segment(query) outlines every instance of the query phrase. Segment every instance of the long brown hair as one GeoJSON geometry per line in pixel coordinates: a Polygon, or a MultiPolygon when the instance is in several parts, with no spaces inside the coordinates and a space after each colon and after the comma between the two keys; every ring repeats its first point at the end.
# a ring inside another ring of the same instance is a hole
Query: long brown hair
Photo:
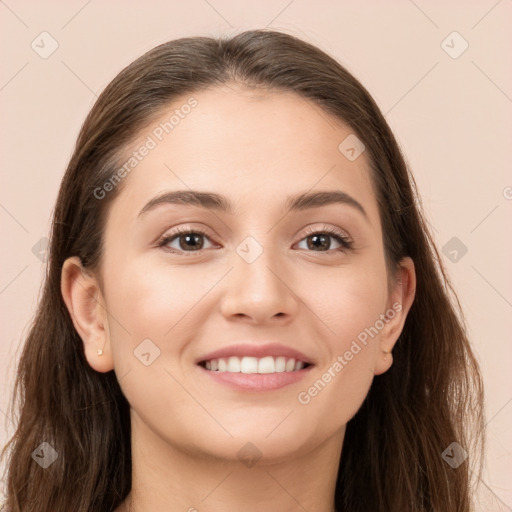
{"type": "Polygon", "coordinates": [[[413,258],[417,277],[416,297],[394,351],[394,363],[389,371],[376,377],[360,410],[347,425],[338,475],[335,500],[338,510],[350,512],[419,511],[470,512],[473,464],[478,479],[483,464],[475,465],[483,450],[483,391],[481,375],[466,334],[464,318],[422,214],[414,182],[390,128],[370,94],[345,68],[318,48],[290,35],[270,30],[252,30],[227,38],[191,37],[171,41],[152,49],[120,72],[99,97],[83,125],[60,188],[53,218],[48,266],[42,296],[20,359],[11,408],[18,427],[1,455],[9,452],[6,511],[41,511],[110,512],[122,502],[131,489],[130,409],[113,372],[94,372],[85,359],[82,341],[74,328],[60,292],[61,269],[66,258],[76,255],[89,270],[99,273],[102,259],[102,237],[109,205],[119,195],[123,182],[99,201],[94,193],[119,171],[121,152],[174,98],[226,83],[294,92],[345,122],[365,145],[380,211],[387,265],[394,269],[405,255],[413,258]],[[56,451],[58,460],[43,470],[30,455],[44,441],[56,451]],[[443,454],[456,441],[470,456],[456,468],[449,464],[443,454]]]}

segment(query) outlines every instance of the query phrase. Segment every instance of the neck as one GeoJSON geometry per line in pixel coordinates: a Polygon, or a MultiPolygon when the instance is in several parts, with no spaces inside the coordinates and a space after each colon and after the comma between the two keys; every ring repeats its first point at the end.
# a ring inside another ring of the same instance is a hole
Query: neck
{"type": "Polygon", "coordinates": [[[208,512],[222,510],[228,511],[243,510],[247,512],[294,512],[298,510],[313,510],[317,512],[333,512],[335,487],[344,433],[344,429],[336,432],[322,444],[307,452],[292,454],[285,460],[276,461],[264,456],[253,465],[246,465],[239,460],[228,460],[187,451],[163,440],[132,415],[132,490],[125,502],[116,512],[146,512],[150,510],[181,510],[189,512],[208,512]]]}

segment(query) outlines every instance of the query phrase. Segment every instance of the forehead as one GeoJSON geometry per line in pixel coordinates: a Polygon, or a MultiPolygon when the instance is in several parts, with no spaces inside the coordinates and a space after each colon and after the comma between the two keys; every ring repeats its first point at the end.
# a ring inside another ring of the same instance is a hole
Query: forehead
{"type": "Polygon", "coordinates": [[[355,160],[349,160],[339,148],[340,144],[353,134],[349,126],[326,112],[316,104],[292,92],[273,91],[225,85],[178,98],[161,111],[161,115],[141,131],[137,139],[125,152],[123,163],[135,158],[136,163],[123,180],[123,189],[112,209],[123,209],[123,216],[135,217],[148,200],[163,191],[190,189],[217,192],[227,196],[237,207],[237,212],[256,203],[270,209],[289,196],[300,192],[331,189],[342,190],[363,202],[370,216],[378,215],[371,182],[368,161],[364,152],[355,160]],[[150,147],[148,151],[138,151],[145,146],[150,147]]]}

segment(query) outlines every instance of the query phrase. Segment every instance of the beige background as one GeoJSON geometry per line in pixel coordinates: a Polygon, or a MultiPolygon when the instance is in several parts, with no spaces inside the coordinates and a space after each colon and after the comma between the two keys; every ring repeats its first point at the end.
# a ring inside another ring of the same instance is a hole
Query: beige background
{"type": "Polygon", "coordinates": [[[512,133],[512,69],[510,62],[512,7],[511,0],[451,1],[402,0],[383,2],[281,0],[250,2],[223,0],[102,2],[98,0],[35,2],[8,0],[0,2],[2,68],[0,78],[2,181],[0,197],[0,221],[3,244],[0,278],[0,305],[2,312],[2,337],[0,341],[0,446],[14,428],[6,413],[17,356],[36,304],[44,269],[40,256],[45,248],[32,250],[47,233],[57,190],[81,124],[99,93],[122,67],[159,43],[182,36],[232,34],[251,28],[271,27],[302,37],[333,55],[362,81],[378,103],[399,140],[418,182],[427,215],[440,249],[455,236],[458,261],[454,261],[453,247],[447,246],[443,258],[459,294],[485,378],[488,452],[481,493],[481,511],[512,511],[511,425],[512,421],[511,349],[512,283],[510,268],[512,188],[510,140],[512,133]],[[57,41],[58,49],[45,59],[39,54],[52,48],[57,41]],[[467,247],[467,253],[461,256],[460,243],[467,247]]]}

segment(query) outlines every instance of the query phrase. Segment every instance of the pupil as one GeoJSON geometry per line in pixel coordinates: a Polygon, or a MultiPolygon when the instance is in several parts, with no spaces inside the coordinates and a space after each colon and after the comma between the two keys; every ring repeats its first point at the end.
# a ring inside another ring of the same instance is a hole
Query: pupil
{"type": "Polygon", "coordinates": [[[200,246],[198,247],[193,245],[195,240],[196,244],[198,243],[198,240],[196,240],[202,236],[198,234],[186,234],[188,235],[183,235],[182,238],[186,240],[185,245],[186,243],[187,247],[191,247],[195,249],[201,249],[202,245],[203,244],[199,244],[200,246]]]}
{"type": "Polygon", "coordinates": [[[310,244],[310,248],[324,248],[328,249],[330,245],[330,244],[329,240],[327,236],[323,234],[319,235],[312,235],[310,238],[315,241],[310,244]],[[320,242],[319,244],[316,242],[320,242]]]}

